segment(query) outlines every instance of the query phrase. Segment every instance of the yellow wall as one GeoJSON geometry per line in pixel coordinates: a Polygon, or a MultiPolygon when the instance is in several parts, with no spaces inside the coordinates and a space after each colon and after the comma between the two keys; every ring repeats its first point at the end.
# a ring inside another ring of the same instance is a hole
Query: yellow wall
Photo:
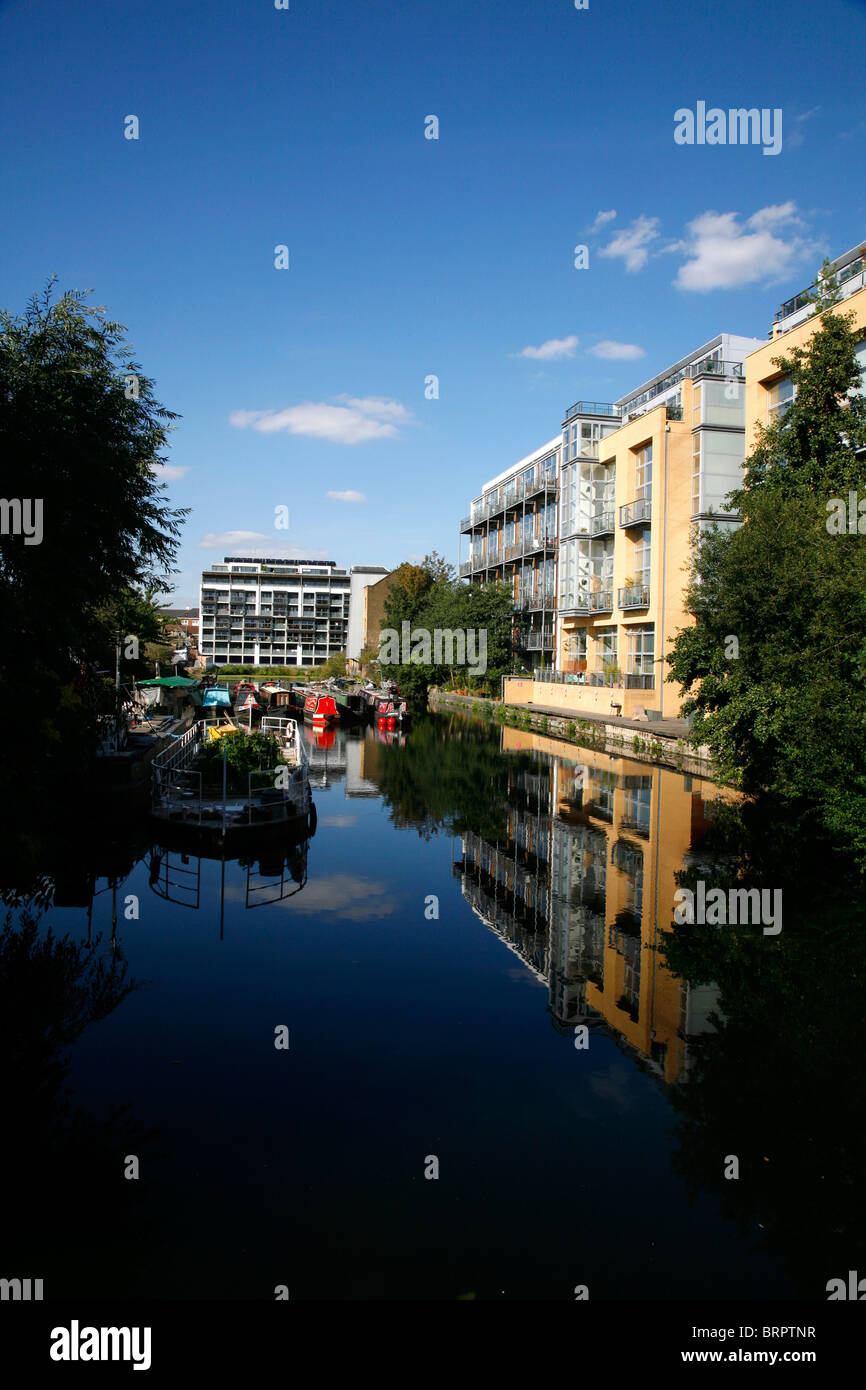
{"type": "Polygon", "coordinates": [[[610,688],[537,681],[520,678],[505,678],[504,704],[535,705],[553,708],[569,718],[588,714],[631,718],[636,710],[657,707],[655,691],[625,690],[621,687],[610,688]],[[611,705],[613,699],[622,707],[614,710],[611,705]]]}
{"type": "Polygon", "coordinates": [[[505,727],[502,731],[504,751],[536,751],[559,759],[553,791],[553,835],[560,833],[558,827],[582,817],[607,838],[604,976],[603,988],[587,981],[586,1003],[643,1056],[652,1057],[653,1045],[667,1045],[663,1074],[669,1083],[679,1079],[685,1067],[687,1042],[679,1035],[686,1010],[686,986],[665,968],[658,943],[672,925],[677,872],[683,869],[685,855],[702,840],[707,825],[705,804],[714,800],[738,801],[738,794],[707,780],[582,748],[577,759],[574,748],[564,741],[505,727]],[[611,851],[616,841],[624,841],[643,858],[643,906],[640,929],[641,961],[638,1016],[635,1020],[619,1006],[624,990],[625,962],[610,928],[629,904],[629,880],[613,863],[611,851]],[[626,776],[651,777],[649,831],[645,836],[623,826],[627,793],[623,783],[626,776]],[[596,778],[612,772],[619,782],[613,794],[612,818],[608,820],[593,813],[590,794],[596,778]],[[590,791],[581,810],[574,811],[570,774],[586,767],[590,791]]]}

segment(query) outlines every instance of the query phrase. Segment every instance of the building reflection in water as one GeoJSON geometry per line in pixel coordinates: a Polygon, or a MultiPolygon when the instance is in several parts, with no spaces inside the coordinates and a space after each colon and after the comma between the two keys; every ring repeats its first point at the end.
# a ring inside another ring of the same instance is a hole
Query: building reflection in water
{"type": "Polygon", "coordinates": [[[710,822],[710,802],[733,795],[710,781],[507,728],[502,730],[503,752],[536,755],[530,771],[520,758],[508,778],[506,840],[495,844],[469,832],[455,845],[454,871],[468,904],[547,987],[553,1027],[565,1033],[581,1023],[607,1034],[667,1084],[682,1080],[689,1066],[689,1041],[709,1029],[708,1015],[718,1002],[716,986],[691,987],[666,969],[659,949],[660,935],[671,928],[677,874],[703,839],[710,822]]]}

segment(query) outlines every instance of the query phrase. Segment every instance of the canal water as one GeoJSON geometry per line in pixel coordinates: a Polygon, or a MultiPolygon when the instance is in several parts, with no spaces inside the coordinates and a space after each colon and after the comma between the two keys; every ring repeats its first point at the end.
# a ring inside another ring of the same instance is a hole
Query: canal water
{"type": "MultiPolygon", "coordinates": [[[[824,1297],[825,1280],[856,1266],[863,1208],[850,1173],[852,1092],[837,1067],[863,1041],[834,968],[816,961],[792,920],[781,935],[685,946],[687,979],[665,957],[678,874],[698,862],[708,830],[737,799],[699,778],[455,715],[422,718],[405,734],[306,732],[318,825],[308,844],[228,863],[164,849],[146,827],[118,826],[79,840],[74,854],[49,855],[36,890],[12,895],[3,951],[5,1072],[17,1068],[7,1103],[6,1193],[17,1193],[5,1263],[45,1282],[46,1296],[273,1299],[279,1285],[294,1299],[569,1299],[584,1285],[591,1299],[824,1297]],[[832,1044],[820,1024],[835,1014],[832,1044]]],[[[837,964],[858,951],[835,916],[837,964]]]]}

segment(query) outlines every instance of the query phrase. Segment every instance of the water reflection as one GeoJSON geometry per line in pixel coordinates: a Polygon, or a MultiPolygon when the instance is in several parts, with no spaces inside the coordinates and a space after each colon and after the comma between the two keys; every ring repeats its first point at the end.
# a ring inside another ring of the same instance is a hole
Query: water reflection
{"type": "Polygon", "coordinates": [[[438,738],[460,749],[455,768],[445,749],[425,748],[418,763],[387,766],[381,783],[396,822],[455,834],[452,872],[474,913],[546,988],[552,1027],[567,1035],[578,1023],[607,1036],[663,1085],[677,1117],[672,1165],[693,1193],[711,1193],[758,1249],[783,1259],[802,1296],[824,1298],[826,1280],[866,1263],[866,1207],[860,1178],[866,1161],[866,1082],[858,1061],[866,1028],[866,904],[862,882],[794,811],[764,802],[752,804],[706,780],[508,728],[493,731],[458,715],[440,717],[438,738]],[[757,886],[784,901],[784,929],[768,936],[755,921],[707,925],[674,922],[675,892],[704,887],[757,886]],[[739,1159],[738,1180],[726,1178],[727,1156],[739,1159]],[[477,776],[488,802],[482,806],[472,785],[477,776]],[[497,765],[488,763],[491,743],[501,748],[497,765]],[[424,781],[437,765],[435,784],[424,781]]]}
{"type": "Polygon", "coordinates": [[[668,1083],[681,1079],[688,1066],[691,1041],[708,1027],[708,1014],[718,1000],[715,984],[694,987],[674,975],[659,957],[659,931],[669,926],[677,875],[687,855],[703,842],[719,789],[711,783],[625,758],[571,747],[541,736],[503,729],[502,752],[511,755],[504,787],[505,828],[495,841],[467,831],[462,837],[453,869],[468,903],[548,988],[548,1010],[555,1028],[565,1032],[580,1023],[605,1032],[668,1083]]]}
{"type": "Polygon", "coordinates": [[[579,1276],[602,1298],[823,1295],[827,1279],[863,1264],[864,1083],[860,1068],[866,947],[862,889],[777,813],[745,806],[707,781],[531,734],[450,716],[419,720],[407,734],[305,732],[319,817],[314,841],[252,845],[243,859],[210,859],[141,826],[79,827],[71,807],[64,836],[38,847],[40,873],[5,894],[12,915],[0,951],[0,1007],[9,1134],[2,1177],[30,1215],[13,1234],[14,1265],[51,1277],[53,1292],[263,1298],[288,1260],[292,1295],[327,1298],[500,1296],[568,1298],[579,1276]],[[784,891],[784,931],[672,925],[676,887],[741,874],[784,891]],[[148,1180],[117,1197],[119,1160],[128,1152],[146,1156],[148,1180]],[[421,1157],[435,1151],[447,1158],[442,1188],[423,1182],[421,1157]],[[292,1026],[289,1058],[273,1051],[273,1024],[292,1026]],[[740,1157],[740,1180],[724,1180],[727,1154],[740,1157]],[[571,1045],[579,1024],[591,1031],[587,1053],[571,1045]],[[437,895],[439,919],[424,917],[426,894],[437,895]],[[515,1201],[515,1170],[531,1200],[515,1201]]]}

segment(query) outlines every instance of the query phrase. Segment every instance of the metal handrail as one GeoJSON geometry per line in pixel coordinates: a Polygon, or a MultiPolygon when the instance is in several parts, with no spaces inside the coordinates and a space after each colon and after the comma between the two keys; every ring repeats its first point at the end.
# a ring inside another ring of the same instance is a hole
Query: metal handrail
{"type": "Polygon", "coordinates": [[[629,527],[651,519],[652,502],[650,497],[633,501],[620,507],[619,522],[620,527],[629,527]]]}

